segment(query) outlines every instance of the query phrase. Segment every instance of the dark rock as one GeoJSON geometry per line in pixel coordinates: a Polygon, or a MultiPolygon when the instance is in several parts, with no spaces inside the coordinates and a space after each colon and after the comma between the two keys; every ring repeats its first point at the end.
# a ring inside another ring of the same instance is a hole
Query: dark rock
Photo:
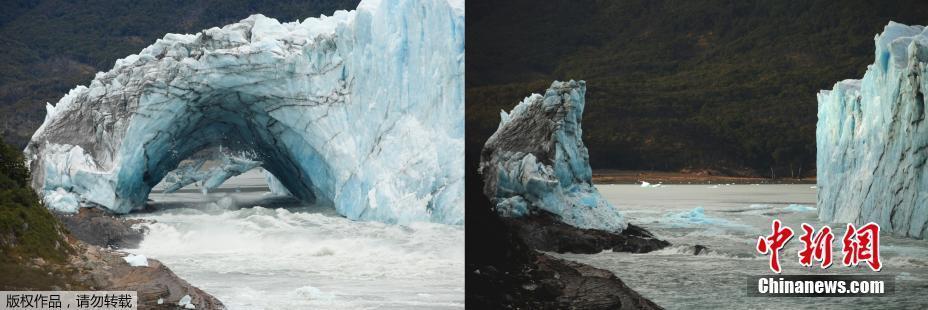
{"type": "Polygon", "coordinates": [[[660,249],[670,245],[670,243],[656,238],[649,232],[642,228],[631,224],[619,234],[601,230],[577,228],[559,221],[555,215],[549,213],[541,212],[530,216],[515,218],[502,218],[508,224],[522,241],[531,248],[536,250],[563,253],[593,254],[608,250],[619,252],[644,253],[660,249]]]}
{"type": "MultiPolygon", "coordinates": [[[[467,308],[482,309],[663,309],[630,288],[611,272],[574,262],[555,258],[545,254],[534,252],[522,245],[514,247],[521,253],[508,253],[516,257],[524,256],[529,260],[522,262],[499,262],[506,266],[499,269],[489,266],[484,266],[476,273],[477,264],[468,264],[467,293],[467,308]]],[[[521,242],[516,237],[511,242],[521,242]]]]}
{"type": "Polygon", "coordinates": [[[698,255],[708,253],[709,250],[708,247],[701,245],[697,245],[699,244],[693,246],[694,251],[693,254],[694,255],[698,255]]]}
{"type": "Polygon", "coordinates": [[[74,237],[88,244],[104,247],[119,248],[136,248],[143,239],[145,231],[144,229],[132,229],[133,225],[143,222],[142,220],[133,220],[117,217],[98,208],[81,208],[77,214],[66,214],[54,212],[57,217],[66,227],[74,237]]]}
{"type": "MultiPolygon", "coordinates": [[[[605,242],[596,231],[590,232],[574,229],[553,229],[535,238],[524,238],[527,234],[521,230],[529,231],[534,228],[544,229],[554,218],[530,217],[519,221],[509,218],[501,218],[492,210],[490,201],[481,193],[482,182],[479,178],[467,176],[468,229],[466,267],[466,305],[471,309],[662,309],[627,286],[611,272],[577,263],[558,259],[536,251],[526,243],[525,239],[532,240],[536,246],[546,240],[554,242],[565,248],[586,248],[588,252],[596,248],[617,247],[621,249],[630,248],[624,244],[638,244],[639,251],[647,250],[643,242],[636,241],[622,242],[605,242]],[[572,234],[572,238],[585,241],[562,242],[552,236],[558,233],[572,234]]],[[[654,238],[649,234],[632,226],[627,231],[627,235],[640,237],[635,239],[654,238]]],[[[553,227],[562,227],[554,223],[553,227]]]]}
{"type": "Polygon", "coordinates": [[[575,262],[559,259],[546,255],[540,255],[535,259],[538,266],[537,274],[554,274],[555,283],[562,287],[560,294],[557,298],[558,303],[564,308],[577,309],[662,309],[649,300],[641,296],[627,286],[611,272],[575,262]]]}

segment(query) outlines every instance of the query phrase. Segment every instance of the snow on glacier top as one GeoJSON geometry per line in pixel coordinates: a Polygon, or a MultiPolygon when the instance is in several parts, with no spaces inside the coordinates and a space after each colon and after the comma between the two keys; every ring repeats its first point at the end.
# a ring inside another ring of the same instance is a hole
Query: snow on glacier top
{"type": "Polygon", "coordinates": [[[907,50],[913,42],[917,42],[923,46],[928,46],[928,30],[923,26],[914,25],[910,26],[890,21],[884,28],[883,33],[875,36],[876,45],[877,47],[875,52],[877,61],[881,64],[882,69],[886,72],[889,59],[892,58],[893,64],[900,68],[908,65],[907,50]]]}

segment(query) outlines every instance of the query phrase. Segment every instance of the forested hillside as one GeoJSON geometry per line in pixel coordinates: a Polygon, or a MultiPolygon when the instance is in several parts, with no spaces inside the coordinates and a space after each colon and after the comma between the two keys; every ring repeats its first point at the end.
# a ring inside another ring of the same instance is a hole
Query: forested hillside
{"type": "Polygon", "coordinates": [[[530,93],[544,91],[552,80],[581,79],[588,81],[587,108],[584,117],[584,140],[589,148],[593,168],[658,170],[711,169],[722,173],[785,176],[814,174],[815,154],[816,93],[846,78],[860,78],[874,56],[873,38],[891,20],[908,24],[928,24],[928,1],[795,1],[761,0],[751,1],[627,0],[517,1],[469,1],[467,25],[467,103],[468,151],[477,150],[498,125],[500,109],[508,110],[530,93]]]}

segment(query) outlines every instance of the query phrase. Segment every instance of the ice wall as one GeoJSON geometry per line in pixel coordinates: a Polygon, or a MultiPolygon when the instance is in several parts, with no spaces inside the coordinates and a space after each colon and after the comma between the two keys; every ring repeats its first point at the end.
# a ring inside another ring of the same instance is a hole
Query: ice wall
{"type": "Polygon", "coordinates": [[[817,179],[819,216],[823,221],[860,223],[873,222],[880,224],[883,231],[891,231],[894,235],[921,238],[928,238],[928,168],[925,164],[928,157],[928,125],[925,121],[925,108],[924,95],[928,89],[926,65],[928,61],[928,32],[923,26],[908,26],[891,22],[875,37],[876,49],[874,63],[869,66],[862,80],[847,80],[836,83],[833,90],[823,90],[818,95],[817,152],[817,179]]]}
{"type": "Polygon", "coordinates": [[[544,95],[534,94],[526,98],[509,113],[501,112],[501,121],[499,127],[486,143],[482,151],[480,170],[485,182],[484,192],[496,205],[496,211],[502,216],[518,217],[542,210],[558,215],[563,222],[578,227],[620,232],[626,228],[626,223],[621,213],[601,196],[592,184],[592,176],[587,148],[583,145],[581,124],[585,101],[584,97],[586,89],[584,80],[583,81],[554,82],[544,95]]]}
{"type": "Polygon", "coordinates": [[[235,145],[258,154],[258,159],[295,197],[331,206],[346,217],[400,223],[425,220],[448,223],[463,223],[464,47],[464,0],[419,1],[415,0],[378,1],[364,0],[357,9],[285,24],[259,14],[221,28],[211,28],[196,34],[169,34],[137,54],[118,60],[110,71],[98,73],[88,87],[78,86],[54,105],[47,105],[48,114],[25,151],[33,172],[33,187],[45,196],[49,207],[73,211],[73,205],[58,205],[58,200],[97,206],[121,213],[142,207],[152,187],[181,161],[201,149],[217,145],[235,145]]]}

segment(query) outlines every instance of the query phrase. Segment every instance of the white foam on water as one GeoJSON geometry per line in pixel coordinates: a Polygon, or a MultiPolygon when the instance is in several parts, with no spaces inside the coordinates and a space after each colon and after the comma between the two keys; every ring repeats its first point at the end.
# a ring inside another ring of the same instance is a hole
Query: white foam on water
{"type": "Polygon", "coordinates": [[[597,254],[552,254],[558,256],[612,271],[630,287],[666,309],[737,309],[746,306],[759,309],[776,308],[801,309],[842,308],[928,308],[928,296],[923,292],[928,283],[928,241],[894,237],[887,233],[881,234],[881,252],[883,268],[878,274],[865,267],[846,267],[841,265],[842,255],[840,241],[845,229],[843,224],[820,223],[814,209],[816,192],[808,190],[809,185],[725,185],[715,190],[706,190],[704,185],[682,185],[665,188],[659,192],[642,190],[641,185],[598,185],[598,190],[625,213],[629,222],[644,227],[660,238],[671,242],[674,246],[644,254],[605,252],[597,254]],[[795,236],[780,253],[780,263],[784,274],[867,274],[896,275],[896,292],[894,296],[875,298],[759,298],[746,296],[744,284],[749,275],[769,275],[769,256],[759,255],[755,249],[757,237],[770,235],[770,223],[777,218],[794,230],[795,236]],[[817,230],[828,224],[836,237],[833,249],[834,264],[828,269],[802,267],[798,262],[798,252],[802,247],[799,237],[802,223],[808,223],[817,230]],[[709,250],[693,256],[695,245],[705,246],[709,250]]]}
{"type": "Polygon", "coordinates": [[[202,195],[198,193],[155,195],[157,212],[132,215],[155,222],[141,225],[149,229],[139,248],[130,251],[160,260],[181,277],[218,298],[231,309],[323,308],[328,309],[385,308],[464,308],[464,230],[462,226],[431,223],[415,223],[404,226],[373,222],[352,221],[338,215],[328,208],[280,206],[261,192],[244,193],[202,195]]]}
{"type": "MultiPolygon", "coordinates": [[[[746,260],[753,260],[764,259],[766,258],[756,255],[750,254],[746,255],[743,253],[728,253],[716,250],[709,249],[707,250],[703,250],[698,256],[704,259],[723,259],[746,260]]],[[[690,245],[674,245],[649,253],[649,255],[660,256],[685,256],[687,257],[694,256],[694,248],[690,245]]]]}
{"type": "Polygon", "coordinates": [[[335,301],[335,294],[321,291],[321,290],[315,287],[311,286],[306,286],[295,289],[295,293],[302,298],[305,298],[310,300],[329,301],[335,301]]]}

